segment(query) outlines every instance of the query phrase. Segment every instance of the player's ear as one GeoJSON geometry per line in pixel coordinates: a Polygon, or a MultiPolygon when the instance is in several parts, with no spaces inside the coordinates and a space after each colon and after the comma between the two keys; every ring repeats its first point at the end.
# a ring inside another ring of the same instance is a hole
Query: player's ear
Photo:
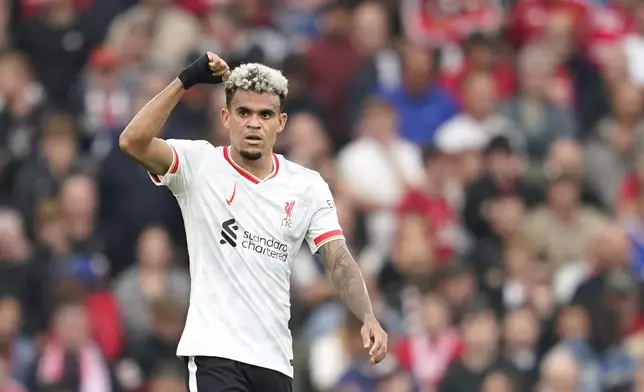
{"type": "Polygon", "coordinates": [[[221,116],[222,122],[225,128],[228,129],[229,129],[230,125],[230,114],[229,110],[225,107],[221,109],[221,116]]]}
{"type": "Polygon", "coordinates": [[[283,131],[287,122],[288,117],[286,113],[282,112],[279,116],[279,124],[280,122],[277,132],[279,133],[283,131]]]}

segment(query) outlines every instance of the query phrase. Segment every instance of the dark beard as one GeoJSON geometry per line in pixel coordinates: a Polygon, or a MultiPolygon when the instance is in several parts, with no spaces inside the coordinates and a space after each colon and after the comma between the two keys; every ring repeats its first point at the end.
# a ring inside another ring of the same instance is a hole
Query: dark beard
{"type": "Polygon", "coordinates": [[[247,151],[241,150],[240,149],[240,154],[243,159],[251,161],[255,161],[261,158],[262,157],[262,153],[260,152],[254,152],[252,153],[247,151]]]}

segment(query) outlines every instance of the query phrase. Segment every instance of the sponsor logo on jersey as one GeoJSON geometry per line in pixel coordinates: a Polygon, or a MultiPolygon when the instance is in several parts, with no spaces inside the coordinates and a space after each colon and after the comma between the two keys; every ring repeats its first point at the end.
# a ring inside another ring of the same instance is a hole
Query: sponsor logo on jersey
{"type": "Polygon", "coordinates": [[[222,223],[222,230],[221,232],[222,238],[219,242],[223,245],[227,244],[235,248],[239,245],[242,248],[253,252],[262,255],[285,262],[288,256],[288,245],[275,239],[262,236],[244,230],[239,237],[237,233],[239,227],[234,218],[230,219],[222,223]]]}

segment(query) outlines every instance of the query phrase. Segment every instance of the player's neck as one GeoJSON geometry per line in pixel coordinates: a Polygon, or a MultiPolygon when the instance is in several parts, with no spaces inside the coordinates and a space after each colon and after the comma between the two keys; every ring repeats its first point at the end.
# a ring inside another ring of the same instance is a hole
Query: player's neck
{"type": "Polygon", "coordinates": [[[272,150],[266,153],[260,158],[256,160],[252,160],[244,159],[237,149],[231,148],[231,158],[237,165],[257,178],[262,180],[269,176],[273,171],[273,164],[274,166],[272,150]]]}

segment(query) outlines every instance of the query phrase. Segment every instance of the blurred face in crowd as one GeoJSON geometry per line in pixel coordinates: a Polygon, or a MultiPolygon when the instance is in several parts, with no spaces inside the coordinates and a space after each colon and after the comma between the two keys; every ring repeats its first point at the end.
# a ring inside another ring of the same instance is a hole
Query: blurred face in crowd
{"type": "Polygon", "coordinates": [[[515,392],[511,379],[505,374],[501,372],[493,372],[485,377],[481,388],[481,392],[515,392]]]}
{"type": "Polygon", "coordinates": [[[215,40],[225,47],[229,47],[233,44],[239,33],[238,25],[230,15],[220,10],[215,10],[209,14],[206,20],[204,21],[205,25],[205,29],[210,35],[215,40]]]}
{"type": "Polygon", "coordinates": [[[442,284],[442,293],[444,297],[450,305],[452,309],[455,309],[469,303],[475,294],[477,289],[474,276],[468,271],[464,271],[449,278],[442,284]]]}
{"type": "Polygon", "coordinates": [[[436,155],[428,158],[425,163],[425,169],[428,188],[429,192],[436,192],[440,193],[448,180],[450,179],[450,174],[454,171],[454,167],[450,162],[450,158],[446,155],[439,152],[436,155]]]}
{"type": "Polygon", "coordinates": [[[20,302],[15,298],[4,298],[0,300],[0,346],[10,341],[19,330],[21,322],[22,308],[20,302]]]}
{"type": "Polygon", "coordinates": [[[560,339],[566,340],[587,339],[589,332],[589,322],[586,311],[583,307],[577,306],[573,306],[562,309],[557,320],[557,332],[560,339]]]}
{"type": "Polygon", "coordinates": [[[435,336],[439,334],[447,328],[451,320],[451,314],[448,303],[439,295],[435,293],[426,294],[423,300],[423,318],[426,330],[430,335],[435,336]]]}
{"type": "Polygon", "coordinates": [[[539,392],[577,392],[579,380],[579,365],[573,356],[565,350],[560,352],[554,353],[551,357],[547,357],[545,361],[541,363],[541,379],[539,383],[539,392]]]}
{"type": "Polygon", "coordinates": [[[483,120],[492,114],[495,110],[497,101],[496,86],[496,82],[490,74],[480,72],[470,75],[467,79],[465,85],[465,99],[466,109],[469,114],[476,119],[483,120]]]}
{"type": "Polygon", "coordinates": [[[554,13],[548,20],[543,37],[544,43],[552,52],[557,62],[565,61],[569,57],[574,46],[573,27],[574,27],[573,20],[565,13],[561,12],[559,13],[554,13]]]}
{"type": "Polygon", "coordinates": [[[516,180],[520,172],[518,168],[521,164],[520,158],[510,152],[502,151],[491,152],[486,158],[488,173],[494,178],[501,183],[512,182],[516,180]]]}
{"type": "Polygon", "coordinates": [[[22,218],[18,213],[12,210],[2,210],[0,213],[0,262],[4,261],[17,262],[23,261],[29,256],[29,243],[25,233],[22,218]]]}
{"type": "Polygon", "coordinates": [[[486,71],[492,67],[496,61],[496,57],[495,48],[491,44],[485,43],[477,43],[468,49],[467,57],[469,62],[475,70],[486,71]]]}
{"type": "Polygon", "coordinates": [[[22,56],[14,53],[10,53],[0,56],[0,96],[7,97],[12,97],[20,93],[25,91],[26,86],[30,80],[30,76],[28,71],[27,62],[22,56]]]}
{"type": "Polygon", "coordinates": [[[546,172],[546,176],[555,175],[560,173],[564,173],[568,175],[580,176],[582,171],[583,153],[582,147],[578,142],[571,140],[561,140],[553,143],[550,147],[544,169],[546,172]]]}
{"type": "Polygon", "coordinates": [[[389,23],[386,9],[381,4],[374,2],[368,2],[359,6],[354,10],[352,27],[354,40],[359,50],[366,55],[371,55],[386,47],[389,40],[389,23]]]}
{"type": "Polygon", "coordinates": [[[623,268],[631,264],[632,250],[630,240],[627,233],[620,226],[609,226],[593,239],[595,258],[599,264],[597,267],[600,271],[611,268],[623,268]]]}
{"type": "Polygon", "coordinates": [[[524,308],[520,308],[510,312],[506,316],[504,322],[504,340],[507,348],[510,352],[518,350],[535,350],[538,343],[540,331],[539,322],[534,313],[528,309],[524,308]]]}
{"type": "Polygon", "coordinates": [[[133,117],[137,113],[151,100],[167,86],[167,79],[161,75],[153,74],[145,77],[132,103],[132,113],[133,117]]]}
{"type": "Polygon", "coordinates": [[[626,56],[621,46],[617,45],[603,49],[603,53],[601,60],[601,74],[603,82],[610,88],[613,89],[617,86],[628,81],[628,69],[626,56]]]}
{"type": "Polygon", "coordinates": [[[341,6],[338,6],[325,12],[322,17],[322,22],[323,30],[327,36],[335,38],[346,38],[350,32],[352,20],[352,14],[350,10],[341,6]]]}
{"type": "Polygon", "coordinates": [[[282,112],[280,99],[277,95],[269,94],[260,94],[239,89],[232,96],[229,106],[222,108],[221,115],[223,124],[229,131],[231,143],[234,149],[238,151],[242,158],[253,162],[271,153],[276,141],[277,134],[283,130],[287,121],[287,114],[282,112]]]}
{"type": "Polygon", "coordinates": [[[623,84],[614,90],[613,95],[612,109],[614,117],[618,120],[633,122],[640,118],[642,111],[642,106],[643,102],[642,91],[636,86],[632,84],[623,84]]]}
{"type": "Polygon", "coordinates": [[[80,175],[76,175],[65,180],[60,190],[59,200],[62,211],[67,220],[83,219],[84,220],[94,217],[98,203],[96,185],[92,178],[80,175]]]}
{"type": "Polygon", "coordinates": [[[394,108],[383,102],[370,102],[365,106],[359,127],[359,133],[366,137],[374,139],[386,145],[398,136],[398,118],[394,108]]]}
{"type": "Polygon", "coordinates": [[[561,212],[570,213],[577,207],[579,199],[579,179],[568,177],[557,179],[551,182],[548,187],[548,203],[550,208],[556,211],[561,212]]]}
{"type": "Polygon", "coordinates": [[[463,332],[463,336],[468,353],[485,352],[494,351],[497,347],[499,331],[496,319],[491,311],[482,311],[468,319],[464,320],[462,327],[463,332]]]}
{"type": "Polygon", "coordinates": [[[159,228],[151,228],[144,231],[141,235],[139,239],[137,252],[139,261],[141,268],[148,269],[163,269],[170,265],[173,252],[172,251],[170,238],[166,230],[159,228]]]}
{"type": "Polygon", "coordinates": [[[80,305],[67,305],[58,309],[54,317],[54,332],[60,344],[64,347],[70,349],[78,348],[87,342],[89,338],[89,323],[85,309],[80,305]]]}
{"type": "Polygon", "coordinates": [[[317,160],[330,154],[330,142],[320,121],[314,115],[306,113],[294,114],[289,120],[287,136],[288,154],[289,158],[297,163],[314,170],[317,168],[313,167],[317,160]]]}
{"type": "Polygon", "coordinates": [[[412,379],[409,374],[402,371],[397,371],[396,373],[388,377],[383,380],[378,381],[375,392],[411,392],[415,390],[413,387],[412,379]]]}
{"type": "Polygon", "coordinates": [[[488,220],[494,232],[504,237],[511,235],[517,231],[521,223],[525,213],[525,207],[522,201],[514,196],[493,201],[489,201],[488,220]]]}
{"type": "Polygon", "coordinates": [[[644,4],[641,2],[637,2],[634,10],[634,14],[636,23],[636,28],[641,35],[644,31],[644,4]]]}
{"type": "Polygon", "coordinates": [[[75,123],[72,117],[66,116],[53,115],[44,120],[44,134],[41,140],[41,151],[48,164],[51,171],[58,176],[67,173],[71,166],[76,155],[77,149],[77,142],[75,134],[76,130],[75,123]]]}
{"type": "Polygon", "coordinates": [[[407,214],[400,218],[399,225],[397,256],[395,259],[396,267],[406,275],[413,275],[418,274],[423,275],[429,272],[434,266],[435,254],[434,247],[429,233],[429,229],[423,216],[416,214],[407,214]]]}
{"type": "Polygon", "coordinates": [[[525,282],[529,281],[530,275],[533,270],[534,261],[531,254],[524,247],[519,244],[513,244],[508,245],[504,252],[504,260],[508,277],[509,278],[521,282],[525,282]]]}
{"type": "Polygon", "coordinates": [[[519,63],[519,82],[521,87],[521,91],[524,97],[536,100],[543,100],[547,95],[547,90],[553,74],[553,66],[551,56],[541,49],[531,48],[527,48],[525,52],[521,56],[519,63]]]}
{"type": "Polygon", "coordinates": [[[426,93],[433,76],[435,66],[432,51],[422,45],[412,44],[407,44],[403,51],[403,78],[406,91],[411,95],[420,95],[426,93]]]}
{"type": "Polygon", "coordinates": [[[185,385],[185,381],[180,378],[173,377],[167,376],[161,376],[152,380],[149,388],[150,392],[186,392],[185,385]]]}
{"type": "Polygon", "coordinates": [[[144,20],[130,26],[127,38],[120,42],[117,48],[119,56],[119,61],[124,65],[136,65],[142,63],[146,58],[152,44],[152,33],[149,21],[144,20]]]}
{"type": "Polygon", "coordinates": [[[36,209],[36,222],[35,226],[37,243],[45,245],[54,257],[64,256],[69,252],[70,246],[65,230],[65,223],[56,200],[40,200],[36,209]]]}

